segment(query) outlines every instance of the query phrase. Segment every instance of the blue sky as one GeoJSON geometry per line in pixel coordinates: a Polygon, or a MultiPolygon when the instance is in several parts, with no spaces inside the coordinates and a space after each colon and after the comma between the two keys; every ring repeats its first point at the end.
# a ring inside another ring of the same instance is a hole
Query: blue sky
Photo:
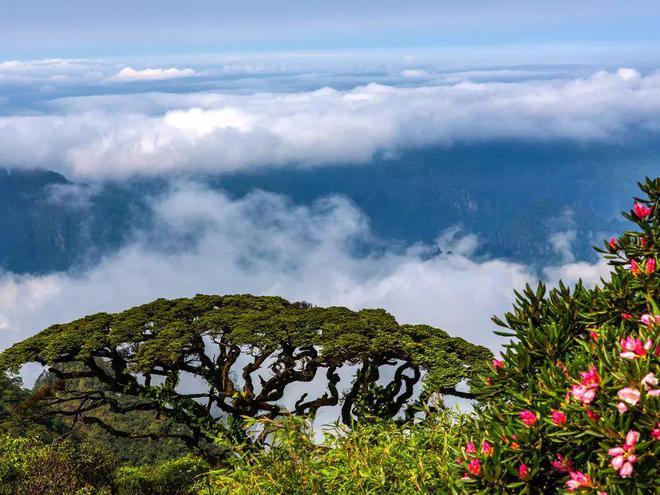
{"type": "Polygon", "coordinates": [[[638,44],[659,39],[660,2],[643,0],[633,2],[584,0],[579,2],[560,0],[551,2],[512,0],[488,1],[456,1],[433,0],[407,1],[337,0],[333,1],[301,0],[278,1],[246,0],[239,2],[204,0],[179,1],[75,0],[56,2],[49,0],[2,1],[0,5],[0,59],[83,56],[81,57],[239,51],[308,50],[417,46],[434,47],[490,44],[525,45],[560,43],[578,50],[581,45],[598,43],[638,44]]]}

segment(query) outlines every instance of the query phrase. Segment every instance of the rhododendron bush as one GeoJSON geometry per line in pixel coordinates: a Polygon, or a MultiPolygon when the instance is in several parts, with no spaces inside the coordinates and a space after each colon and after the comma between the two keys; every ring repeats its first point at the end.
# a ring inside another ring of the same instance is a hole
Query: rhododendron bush
{"type": "Polygon", "coordinates": [[[493,360],[491,373],[484,377],[487,393],[477,412],[480,427],[471,440],[458,451],[455,466],[457,478],[462,478],[462,488],[468,493],[545,493],[643,494],[660,493],[660,277],[655,267],[660,255],[660,179],[647,180],[640,186],[645,196],[634,200],[631,210],[623,214],[633,225],[633,229],[607,242],[600,251],[613,268],[612,274],[595,288],[589,289],[578,283],[572,290],[562,284],[549,291],[541,283],[535,291],[529,286],[517,296],[513,311],[494,321],[506,330],[499,334],[512,337],[500,359],[493,360]]]}

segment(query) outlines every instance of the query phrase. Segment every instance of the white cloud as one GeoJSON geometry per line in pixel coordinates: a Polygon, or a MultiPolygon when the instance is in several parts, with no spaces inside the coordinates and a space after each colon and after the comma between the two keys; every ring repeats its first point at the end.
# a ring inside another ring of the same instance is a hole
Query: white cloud
{"type": "MultiPolygon", "coordinates": [[[[367,256],[355,255],[352,247],[356,241],[373,241],[367,218],[348,201],[340,197],[329,197],[310,206],[295,205],[282,196],[257,191],[238,201],[196,185],[185,185],[178,188],[154,205],[159,229],[141,235],[138,240],[84,273],[28,277],[6,275],[0,278],[0,349],[57,322],[63,322],[97,311],[116,311],[160,297],[192,296],[196,293],[245,293],[281,295],[292,300],[306,300],[319,305],[345,305],[352,308],[382,307],[392,312],[401,322],[426,323],[444,328],[451,333],[495,349],[503,342],[492,334],[491,316],[509,310],[513,301],[512,290],[536,279],[534,272],[524,265],[498,260],[477,261],[469,257],[475,246],[476,238],[462,236],[453,230],[438,238],[438,246],[454,253],[432,256],[435,247],[416,245],[403,250],[392,247],[367,256]],[[167,238],[169,247],[182,241],[187,248],[158,250],[153,236],[167,238]],[[198,242],[190,244],[190,238],[198,238],[198,242]]],[[[605,266],[574,263],[546,269],[545,276],[553,284],[561,277],[570,282],[582,276],[591,284],[608,271],[605,266]]]]}
{"type": "Polygon", "coordinates": [[[53,113],[0,116],[0,162],[16,167],[49,166],[75,176],[110,177],[189,171],[221,172],[272,165],[318,166],[326,164],[367,162],[377,153],[389,154],[411,147],[502,139],[567,140],[586,141],[623,139],[631,132],[660,130],[660,73],[637,77],[628,69],[613,73],[599,72],[588,78],[476,83],[468,80],[431,86],[399,87],[373,83],[346,90],[327,88],[309,92],[236,94],[214,93],[119,95],[65,99],[52,104],[53,113]]]}
{"type": "Polygon", "coordinates": [[[422,69],[405,69],[400,72],[400,75],[404,78],[411,78],[409,79],[422,78],[429,76],[428,72],[422,69]]]}
{"type": "Polygon", "coordinates": [[[636,70],[632,68],[619,68],[617,71],[617,75],[624,80],[629,81],[634,80],[638,80],[641,78],[641,74],[636,70]]]}
{"type": "Polygon", "coordinates": [[[27,88],[31,85],[39,86],[46,84],[66,85],[79,84],[87,84],[103,77],[104,65],[101,61],[92,59],[74,59],[52,58],[25,61],[17,60],[0,61],[0,85],[10,85],[20,84],[23,89],[27,88]]]}
{"type": "Polygon", "coordinates": [[[0,62],[0,70],[6,70],[19,68],[21,66],[21,62],[17,60],[8,60],[10,61],[6,61],[0,62]]]}
{"type": "Polygon", "coordinates": [[[551,235],[549,241],[555,251],[561,255],[562,261],[566,263],[573,262],[575,258],[572,249],[572,245],[577,236],[577,230],[568,230],[567,231],[557,232],[551,235]]]}
{"type": "Polygon", "coordinates": [[[591,287],[601,282],[601,279],[607,279],[608,275],[611,271],[611,266],[602,260],[596,263],[580,262],[571,262],[560,265],[543,268],[544,278],[552,284],[556,284],[561,280],[571,284],[581,280],[587,287],[591,287]]]}
{"type": "Polygon", "coordinates": [[[157,68],[135,69],[131,67],[124,67],[118,73],[106,79],[107,81],[114,82],[148,81],[174,79],[179,78],[192,77],[199,74],[191,68],[180,69],[172,67],[170,68],[157,68]]]}
{"type": "Polygon", "coordinates": [[[20,60],[9,60],[0,62],[0,70],[30,71],[41,68],[53,69],[56,68],[59,70],[69,67],[78,67],[83,65],[87,65],[94,61],[86,59],[74,59],[50,58],[48,59],[41,59],[24,61],[20,60]]]}

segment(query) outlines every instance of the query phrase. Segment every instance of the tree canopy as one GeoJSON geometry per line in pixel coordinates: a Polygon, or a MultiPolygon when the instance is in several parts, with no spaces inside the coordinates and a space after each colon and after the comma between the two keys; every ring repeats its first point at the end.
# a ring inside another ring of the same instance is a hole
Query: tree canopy
{"type": "Polygon", "coordinates": [[[391,419],[404,411],[409,416],[434,394],[474,398],[476,387],[465,393],[457,388],[487,367],[491,351],[426,325],[402,325],[382,309],[349,310],[343,307],[320,308],[306,303],[292,303],[280,297],[241,295],[198,295],[193,298],[169,300],[161,299],[114,314],[97,313],[66,324],[54,325],[0,353],[0,369],[16,373],[23,364],[34,361],[48,367],[55,378],[38,390],[30,402],[45,414],[56,412],[100,426],[117,435],[136,437],[176,437],[194,448],[241,429],[231,427],[246,418],[274,418],[288,414],[313,415],[324,406],[341,406],[341,420],[348,425],[370,415],[391,419]],[[135,433],[118,430],[100,414],[93,414],[102,410],[122,414],[138,411],[154,411],[163,422],[159,431],[135,433]],[[289,385],[324,381],[322,393],[310,398],[311,391],[299,392],[292,407],[283,407],[282,398],[291,398],[299,388],[289,385]],[[352,379],[346,390],[340,390],[340,368],[355,365],[352,379]],[[204,391],[192,390],[184,383],[192,377],[204,386],[204,391]],[[424,388],[418,400],[414,400],[415,388],[424,374],[424,388]],[[383,372],[385,364],[391,366],[391,373],[383,372]]]}

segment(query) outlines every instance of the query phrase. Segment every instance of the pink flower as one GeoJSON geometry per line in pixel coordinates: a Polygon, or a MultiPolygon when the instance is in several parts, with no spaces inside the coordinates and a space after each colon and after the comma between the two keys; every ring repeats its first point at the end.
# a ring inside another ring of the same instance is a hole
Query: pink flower
{"type": "Polygon", "coordinates": [[[633,465],[636,461],[636,456],[634,452],[640,433],[630,429],[626,437],[626,440],[622,447],[616,447],[608,450],[608,455],[612,456],[611,465],[617,471],[620,477],[625,478],[630,476],[633,472],[633,465]]]}
{"type": "Polygon", "coordinates": [[[640,321],[645,325],[649,327],[654,326],[660,324],[660,315],[655,315],[645,314],[640,317],[640,321]]]}
{"type": "Polygon", "coordinates": [[[537,414],[529,410],[524,410],[519,413],[519,416],[521,420],[526,426],[530,427],[534,425],[537,421],[538,419],[537,414]]]}
{"type": "Polygon", "coordinates": [[[491,444],[486,440],[485,439],[482,443],[482,453],[487,456],[491,456],[493,452],[493,448],[491,444]]]}
{"type": "Polygon", "coordinates": [[[627,435],[626,437],[626,441],[624,445],[624,449],[627,446],[634,448],[635,447],[638,440],[639,440],[640,434],[639,432],[632,430],[630,430],[627,435]]]}
{"type": "Polygon", "coordinates": [[[523,463],[521,463],[519,467],[519,475],[521,479],[525,479],[529,471],[528,466],[523,463]]]}
{"type": "Polygon", "coordinates": [[[658,389],[648,390],[647,394],[652,397],[656,397],[660,396],[660,389],[658,389]]]}
{"type": "Polygon", "coordinates": [[[501,368],[504,368],[505,365],[504,362],[496,358],[494,358],[492,362],[493,369],[496,371],[501,368]]]}
{"type": "Polygon", "coordinates": [[[553,410],[551,414],[552,420],[557,426],[560,426],[566,423],[567,419],[567,416],[561,411],[557,410],[553,410]]]}
{"type": "Polygon", "coordinates": [[[620,403],[617,403],[616,407],[618,410],[620,414],[625,414],[623,413],[627,412],[628,408],[623,402],[618,402],[620,403]]]}
{"type": "Polygon", "coordinates": [[[579,401],[584,404],[589,404],[595,398],[596,394],[595,390],[585,386],[575,384],[577,385],[572,385],[570,391],[573,397],[579,401]]]}
{"type": "Polygon", "coordinates": [[[641,272],[641,270],[635,259],[631,259],[630,261],[631,271],[632,275],[635,276],[639,275],[641,272]]]}
{"type": "Polygon", "coordinates": [[[565,459],[563,455],[557,452],[555,460],[551,461],[552,468],[558,472],[562,474],[572,470],[572,462],[565,459]]]}
{"type": "Polygon", "coordinates": [[[635,405],[639,402],[640,398],[640,391],[634,388],[627,387],[618,391],[617,395],[619,399],[626,403],[630,405],[635,405]]]}
{"type": "Polygon", "coordinates": [[[655,373],[651,372],[650,372],[642,378],[641,382],[640,382],[643,387],[647,390],[648,390],[652,387],[658,384],[658,378],[656,378],[655,373]]]}
{"type": "Polygon", "coordinates": [[[640,203],[636,202],[634,205],[633,210],[636,216],[640,219],[642,219],[651,214],[652,210],[651,208],[644,205],[640,203]]]}
{"type": "Polygon", "coordinates": [[[600,417],[597,413],[589,409],[587,409],[586,412],[587,415],[591,421],[595,422],[599,421],[600,417]]]}
{"type": "Polygon", "coordinates": [[[626,478],[631,476],[633,472],[633,464],[630,462],[625,462],[619,471],[619,475],[623,478],[626,478]]]}
{"type": "Polygon", "coordinates": [[[622,313],[622,318],[626,320],[631,320],[633,317],[633,315],[629,313],[622,313]]]}
{"type": "Polygon", "coordinates": [[[646,273],[650,274],[654,272],[656,268],[656,262],[654,258],[649,258],[646,263],[645,269],[646,273]]]}
{"type": "Polygon", "coordinates": [[[582,384],[588,387],[593,388],[597,388],[600,383],[600,377],[595,366],[593,366],[586,372],[579,372],[582,379],[582,384]]]}
{"type": "Polygon", "coordinates": [[[659,422],[656,428],[655,428],[651,431],[651,435],[653,439],[658,440],[660,440],[660,422],[659,422]]]}
{"type": "Polygon", "coordinates": [[[580,488],[589,488],[593,486],[589,475],[587,475],[578,471],[569,471],[570,479],[565,483],[569,491],[574,491],[580,488]]]}
{"type": "Polygon", "coordinates": [[[594,340],[597,340],[599,337],[600,336],[598,332],[594,330],[591,330],[589,333],[590,337],[594,340]]]}
{"type": "Polygon", "coordinates": [[[646,352],[643,345],[642,340],[628,336],[621,340],[620,344],[622,351],[619,356],[626,359],[632,359],[645,356],[646,352]]]}
{"type": "Polygon", "coordinates": [[[478,459],[473,459],[468,465],[468,469],[471,473],[475,475],[479,475],[481,467],[480,462],[478,459]]]}
{"type": "Polygon", "coordinates": [[[477,450],[475,444],[472,442],[467,442],[465,448],[465,453],[468,454],[472,454],[477,452],[477,450]]]}
{"type": "Polygon", "coordinates": [[[595,366],[592,366],[588,371],[580,373],[583,382],[579,385],[572,385],[570,391],[574,398],[575,398],[584,404],[588,404],[592,402],[596,395],[596,390],[600,383],[600,377],[595,366]]]}
{"type": "Polygon", "coordinates": [[[618,246],[615,238],[613,237],[612,237],[609,242],[609,245],[612,251],[616,251],[618,250],[618,246]]]}

